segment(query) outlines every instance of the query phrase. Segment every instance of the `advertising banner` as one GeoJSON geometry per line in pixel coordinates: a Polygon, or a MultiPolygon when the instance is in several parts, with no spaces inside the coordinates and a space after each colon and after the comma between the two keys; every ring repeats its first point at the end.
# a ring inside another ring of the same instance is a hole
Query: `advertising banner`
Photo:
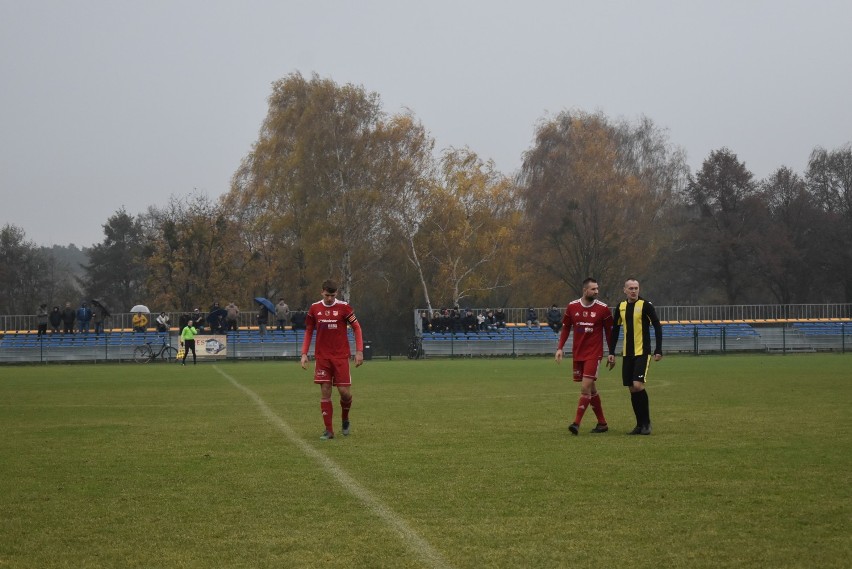
{"type": "Polygon", "coordinates": [[[200,334],[195,337],[196,343],[196,351],[199,359],[225,359],[227,356],[227,337],[224,335],[204,335],[200,334]]]}

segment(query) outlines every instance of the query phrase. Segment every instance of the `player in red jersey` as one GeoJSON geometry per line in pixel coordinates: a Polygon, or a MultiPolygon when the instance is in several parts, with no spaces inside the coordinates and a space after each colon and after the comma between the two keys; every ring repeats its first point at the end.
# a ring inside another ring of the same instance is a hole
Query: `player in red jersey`
{"type": "Polygon", "coordinates": [[[573,378],[575,382],[581,382],[581,393],[574,421],[569,427],[571,434],[578,435],[579,425],[587,408],[591,405],[597,417],[597,424],[591,433],[607,432],[608,426],[603,412],[600,396],[595,385],[599,366],[603,356],[604,339],[609,337],[613,324],[613,317],[607,305],[597,300],[599,285],[595,279],[588,278],[583,281],[583,296],[568,305],[562,319],[562,327],[555,357],[557,364],[563,360],[563,348],[572,330],[574,331],[573,348],[573,378]]]}
{"type": "Polygon", "coordinates": [[[316,329],[314,382],[321,386],[321,408],[325,429],[320,439],[325,440],[334,439],[333,422],[332,386],[337,386],[342,412],[342,433],[347,436],[350,432],[349,412],[352,404],[351,383],[349,360],[351,354],[347,332],[347,325],[353,328],[356,346],[355,361],[356,368],[363,364],[363,340],[361,328],[351,306],[347,303],[336,298],[338,289],[337,283],[331,280],[325,280],[322,285],[322,300],[311,305],[306,316],[306,326],[301,355],[301,367],[307,369],[309,350],[314,330],[316,329]]]}

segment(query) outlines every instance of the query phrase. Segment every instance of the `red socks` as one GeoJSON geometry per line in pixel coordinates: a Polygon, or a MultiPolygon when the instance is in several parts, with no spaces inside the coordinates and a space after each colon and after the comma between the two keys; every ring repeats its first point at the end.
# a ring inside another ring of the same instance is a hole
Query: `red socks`
{"type": "Polygon", "coordinates": [[[583,416],[586,410],[590,405],[591,397],[588,395],[582,394],[579,399],[575,418],[573,422],[577,425],[581,423],[583,416]]]}
{"type": "MultiPolygon", "coordinates": [[[[320,405],[325,428],[328,432],[333,433],[333,404],[331,399],[321,399],[320,405]]],[[[349,417],[349,412],[352,405],[352,397],[348,399],[340,398],[340,402],[342,413],[342,421],[348,421],[349,417]]]]}
{"type": "Polygon", "coordinates": [[[596,415],[598,424],[605,425],[607,424],[603,411],[600,397],[599,393],[595,393],[595,394],[591,396],[591,405],[596,415]]]}
{"type": "Polygon", "coordinates": [[[331,399],[321,399],[321,409],[325,428],[329,433],[333,433],[333,427],[332,423],[333,413],[333,407],[331,399]]]}
{"type": "Polygon", "coordinates": [[[577,412],[574,421],[574,423],[578,425],[580,424],[585,413],[589,406],[592,407],[597,418],[597,422],[602,425],[606,425],[607,423],[603,411],[600,396],[598,393],[590,396],[584,394],[580,396],[578,403],[577,412]]]}

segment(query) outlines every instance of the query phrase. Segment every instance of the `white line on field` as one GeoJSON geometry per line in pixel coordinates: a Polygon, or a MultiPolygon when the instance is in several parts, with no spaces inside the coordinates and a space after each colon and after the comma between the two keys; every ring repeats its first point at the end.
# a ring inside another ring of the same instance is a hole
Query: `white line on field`
{"type": "Polygon", "coordinates": [[[360,501],[399,534],[404,542],[410,549],[426,566],[437,569],[451,569],[452,567],[441,555],[402,518],[364,487],[332,460],[302,439],[284,420],[274,413],[261,397],[215,365],[214,369],[253,401],[270,422],[278,428],[290,442],[297,446],[304,454],[314,459],[339,482],[342,487],[360,501]]]}

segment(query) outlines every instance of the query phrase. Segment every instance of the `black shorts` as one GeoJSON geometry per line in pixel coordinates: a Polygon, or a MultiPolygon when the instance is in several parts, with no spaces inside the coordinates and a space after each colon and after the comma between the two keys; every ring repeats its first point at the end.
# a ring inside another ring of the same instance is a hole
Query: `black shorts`
{"type": "Polygon", "coordinates": [[[648,354],[639,356],[623,356],[622,375],[623,385],[630,388],[634,382],[645,383],[647,379],[647,375],[649,368],[651,358],[648,354]]]}

